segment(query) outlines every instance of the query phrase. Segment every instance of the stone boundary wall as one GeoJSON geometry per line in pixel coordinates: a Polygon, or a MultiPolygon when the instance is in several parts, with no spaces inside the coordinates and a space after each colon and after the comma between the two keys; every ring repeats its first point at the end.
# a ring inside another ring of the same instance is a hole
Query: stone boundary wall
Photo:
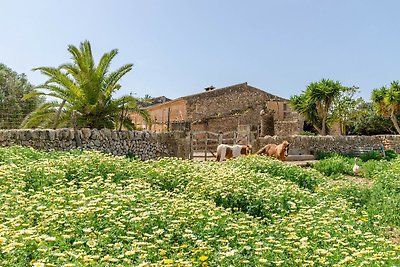
{"type": "MultiPolygon", "coordinates": [[[[24,129],[0,130],[0,146],[7,146],[18,145],[31,147],[44,150],[68,150],[78,148],[86,150],[95,150],[107,152],[116,155],[135,155],[143,160],[156,159],[163,157],[178,157],[187,159],[189,157],[190,147],[189,136],[183,132],[159,133],[152,133],[145,131],[116,131],[108,129],[100,129],[102,130],[84,128],[78,131],[81,139],[81,147],[77,147],[73,129],[24,129]]],[[[252,141],[253,149],[253,153],[265,145],[271,143],[280,144],[283,140],[287,140],[290,144],[289,154],[295,155],[302,154],[314,154],[318,151],[331,151],[347,153],[352,152],[358,148],[367,147],[379,147],[382,143],[386,149],[392,149],[400,154],[400,135],[351,136],[308,136],[293,135],[289,136],[268,136],[259,138],[252,141]]]]}
{"type": "Polygon", "coordinates": [[[36,149],[49,150],[68,150],[78,148],[86,150],[95,150],[107,152],[116,155],[127,155],[129,154],[137,156],[143,160],[154,159],[162,157],[168,157],[187,154],[183,151],[186,145],[179,143],[182,139],[178,133],[160,133],[156,134],[145,131],[116,131],[108,129],[100,129],[102,130],[84,128],[78,131],[81,141],[81,147],[77,147],[73,129],[24,129],[0,130],[0,146],[6,146],[19,145],[32,147],[36,149]]]}
{"type": "Polygon", "coordinates": [[[391,149],[400,154],[400,135],[386,135],[364,136],[309,136],[293,135],[291,136],[268,136],[256,139],[253,143],[254,151],[256,151],[260,148],[269,143],[280,144],[283,140],[287,140],[290,144],[289,154],[314,154],[318,151],[322,151],[326,152],[328,151],[346,153],[354,152],[357,148],[368,147],[374,147],[378,148],[382,143],[386,150],[391,149]]]}

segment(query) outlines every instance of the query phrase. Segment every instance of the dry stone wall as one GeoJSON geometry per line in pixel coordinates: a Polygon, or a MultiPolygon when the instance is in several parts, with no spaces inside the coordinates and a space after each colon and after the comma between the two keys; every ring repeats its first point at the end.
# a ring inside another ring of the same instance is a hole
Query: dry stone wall
{"type": "MultiPolygon", "coordinates": [[[[79,130],[79,134],[81,141],[81,147],[77,147],[73,129],[59,129],[55,130],[47,129],[22,129],[20,130],[0,130],[0,146],[10,146],[14,145],[29,146],[37,149],[50,150],[68,150],[78,148],[86,150],[93,150],[104,151],[116,155],[135,155],[143,160],[154,159],[165,157],[173,157],[188,158],[190,153],[190,140],[188,135],[184,132],[160,133],[152,133],[145,131],[115,131],[107,129],[98,130],[94,129],[83,129],[79,130]]],[[[331,151],[348,153],[354,151],[358,148],[369,147],[379,147],[382,143],[386,149],[392,149],[400,154],[400,135],[353,136],[307,136],[292,135],[288,136],[267,136],[253,140],[252,143],[255,151],[269,143],[280,144],[283,140],[287,140],[290,144],[290,154],[313,154],[318,151],[331,151]]]]}
{"type": "Polygon", "coordinates": [[[179,143],[180,139],[178,133],[161,133],[157,134],[144,131],[115,131],[107,129],[98,130],[96,129],[83,129],[79,130],[79,134],[81,141],[81,147],[77,147],[77,143],[75,138],[73,129],[59,129],[55,130],[47,129],[22,129],[20,130],[0,130],[0,146],[8,146],[17,145],[33,147],[33,148],[47,150],[68,150],[78,148],[86,150],[94,150],[103,151],[117,155],[134,155],[144,160],[175,156],[183,152],[179,151],[184,149],[183,145],[179,143]]]}
{"type": "Polygon", "coordinates": [[[283,140],[287,140],[290,144],[289,154],[313,154],[318,151],[328,151],[345,153],[349,153],[353,152],[359,148],[372,147],[378,148],[382,143],[386,150],[391,149],[395,150],[398,153],[400,153],[400,135],[386,135],[364,136],[307,136],[293,135],[291,136],[267,136],[255,140],[253,147],[258,150],[258,149],[269,143],[273,143],[277,144],[282,142],[283,140]]]}

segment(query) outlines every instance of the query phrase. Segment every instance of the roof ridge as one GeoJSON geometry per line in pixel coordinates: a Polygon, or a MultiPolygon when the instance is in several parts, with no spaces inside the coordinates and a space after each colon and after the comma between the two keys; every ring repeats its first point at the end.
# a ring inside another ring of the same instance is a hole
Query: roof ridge
{"type": "Polygon", "coordinates": [[[207,93],[215,92],[217,90],[223,90],[228,88],[242,86],[242,85],[247,87],[248,85],[248,83],[246,82],[242,82],[244,83],[240,83],[227,86],[219,88],[216,88],[212,90],[200,92],[185,96],[184,96],[177,98],[177,99],[193,97],[194,96],[207,93]]]}

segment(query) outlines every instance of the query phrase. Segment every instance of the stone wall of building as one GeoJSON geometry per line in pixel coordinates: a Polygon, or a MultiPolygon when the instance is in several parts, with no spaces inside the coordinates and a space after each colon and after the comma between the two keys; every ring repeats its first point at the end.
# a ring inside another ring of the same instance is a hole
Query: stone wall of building
{"type": "Polygon", "coordinates": [[[86,150],[94,150],[103,151],[117,155],[134,155],[144,160],[175,156],[188,154],[185,150],[187,146],[185,139],[178,133],[152,133],[145,131],[115,131],[107,129],[98,130],[96,129],[82,129],[78,131],[82,145],[78,147],[73,129],[56,129],[58,130],[45,129],[41,130],[37,129],[22,129],[20,130],[0,130],[0,146],[8,146],[17,145],[33,147],[33,148],[47,150],[68,150],[78,148],[86,150]]]}
{"type": "Polygon", "coordinates": [[[299,133],[303,130],[303,126],[304,122],[302,120],[296,119],[294,120],[276,121],[275,124],[275,135],[279,136],[282,135],[294,135],[299,133]]]}
{"type": "Polygon", "coordinates": [[[270,99],[271,96],[267,93],[257,89],[251,88],[245,83],[201,93],[199,94],[184,97],[187,101],[187,119],[193,122],[202,119],[212,117],[223,117],[234,114],[235,110],[240,111],[246,110],[250,107],[260,106],[258,113],[264,105],[266,101],[270,99]]]}
{"type": "Polygon", "coordinates": [[[386,149],[392,149],[399,153],[400,153],[400,135],[386,135],[364,136],[307,136],[293,135],[291,136],[265,136],[265,137],[256,139],[253,144],[254,150],[256,151],[260,148],[269,143],[273,143],[278,144],[286,140],[290,143],[289,154],[314,154],[318,151],[329,151],[347,153],[354,152],[357,148],[370,147],[378,148],[382,143],[386,149]]]}
{"type": "Polygon", "coordinates": [[[191,131],[204,131],[219,132],[223,132],[238,131],[238,125],[248,125],[251,132],[256,133],[257,131],[257,126],[260,122],[259,109],[258,110],[254,108],[250,108],[245,111],[238,114],[233,114],[220,117],[209,118],[205,120],[201,120],[191,124],[191,131]]]}
{"type": "MultiPolygon", "coordinates": [[[[187,101],[187,119],[192,122],[192,131],[206,130],[214,132],[236,131],[238,125],[248,125],[253,133],[257,136],[261,123],[263,113],[273,114],[273,120],[268,122],[270,125],[268,133],[277,135],[280,134],[297,134],[302,130],[303,124],[299,125],[298,114],[293,112],[287,104],[288,100],[273,95],[251,86],[245,83],[223,88],[212,90],[198,94],[184,97],[187,101]],[[278,122],[282,122],[291,121],[290,127],[283,126],[278,122]],[[297,119],[296,124],[293,119],[297,119]]],[[[264,123],[265,129],[269,127],[264,123]]]]}

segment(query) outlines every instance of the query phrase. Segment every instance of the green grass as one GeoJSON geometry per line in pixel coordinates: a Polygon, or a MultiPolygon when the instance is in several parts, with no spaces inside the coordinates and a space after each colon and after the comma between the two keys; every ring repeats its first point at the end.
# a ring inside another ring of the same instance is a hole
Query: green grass
{"type": "MultiPolygon", "coordinates": [[[[371,186],[366,186],[355,184],[342,188],[339,192],[341,196],[345,197],[347,200],[360,210],[366,212],[370,218],[375,217],[379,217],[386,225],[390,225],[400,228],[400,157],[396,156],[392,152],[388,152],[388,157],[377,160],[373,157],[367,157],[367,161],[358,160],[357,163],[360,167],[361,171],[358,175],[367,180],[371,181],[371,186]]],[[[313,167],[322,173],[335,179],[343,179],[343,175],[354,175],[352,171],[352,167],[354,163],[354,158],[337,155],[332,155],[314,164],[313,167]]]]}
{"type": "Polygon", "coordinates": [[[351,184],[332,185],[332,179],[314,170],[306,170],[263,157],[245,157],[222,163],[214,162],[196,162],[171,158],[154,161],[141,161],[124,157],[116,157],[97,152],[55,152],[49,153],[15,147],[0,150],[0,156],[12,161],[3,160],[0,170],[0,242],[1,246],[0,266],[325,266],[394,266],[400,264],[399,244],[394,244],[383,232],[397,217],[389,211],[390,203],[398,202],[398,160],[392,160],[382,176],[373,174],[377,187],[376,193],[359,190],[350,197],[345,191],[354,192],[351,184]],[[377,192],[385,192],[387,199],[374,208],[382,213],[377,215],[368,202],[379,197],[377,192]]]}

